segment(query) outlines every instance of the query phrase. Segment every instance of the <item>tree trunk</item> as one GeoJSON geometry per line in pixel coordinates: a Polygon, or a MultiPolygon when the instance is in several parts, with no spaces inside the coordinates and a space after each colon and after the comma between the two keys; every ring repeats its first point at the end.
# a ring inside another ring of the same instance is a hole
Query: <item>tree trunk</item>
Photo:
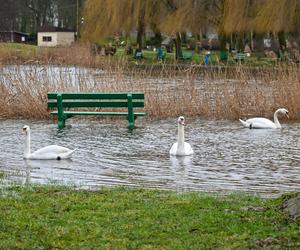
{"type": "Polygon", "coordinates": [[[155,46],[156,48],[161,47],[162,37],[161,33],[158,31],[159,32],[155,32],[155,46]]]}
{"type": "Polygon", "coordinates": [[[281,56],[280,46],[279,43],[278,34],[274,33],[270,33],[271,43],[271,47],[272,49],[276,54],[279,59],[281,56]]]}
{"type": "Polygon", "coordinates": [[[144,18],[145,14],[145,8],[143,4],[142,5],[140,11],[138,23],[137,34],[137,49],[138,51],[142,51],[143,45],[143,40],[145,28],[145,22],[144,18]]]}
{"type": "Polygon", "coordinates": [[[278,31],[278,38],[279,46],[279,50],[280,58],[284,59],[282,58],[285,56],[283,56],[285,52],[287,47],[286,40],[285,32],[284,31],[280,31],[279,33],[278,31]]]}
{"type": "Polygon", "coordinates": [[[160,31],[155,23],[152,23],[151,26],[151,28],[154,33],[154,38],[155,44],[154,44],[156,48],[157,48],[161,47],[161,43],[163,39],[162,36],[161,32],[160,31]]]}
{"type": "Polygon", "coordinates": [[[176,38],[174,39],[175,47],[175,59],[178,60],[182,58],[183,57],[182,53],[181,42],[181,35],[178,31],[176,34],[176,38]]]}
{"type": "Polygon", "coordinates": [[[258,33],[254,33],[253,36],[254,44],[252,49],[256,51],[257,52],[264,52],[264,34],[258,33]]]}
{"type": "Polygon", "coordinates": [[[202,38],[202,34],[201,29],[199,33],[200,34],[196,34],[196,41],[195,50],[198,54],[199,53],[201,52],[202,44],[201,45],[202,38]]]}
{"type": "Polygon", "coordinates": [[[227,44],[227,37],[225,33],[223,32],[219,32],[220,49],[220,60],[223,61],[227,61],[228,57],[228,51],[226,46],[227,44]]]}
{"type": "Polygon", "coordinates": [[[237,34],[237,46],[238,52],[244,52],[245,45],[244,32],[240,32],[238,33],[237,34]]]}
{"type": "Polygon", "coordinates": [[[138,51],[142,51],[143,43],[143,30],[144,30],[142,26],[139,26],[137,32],[137,47],[138,51]]]}

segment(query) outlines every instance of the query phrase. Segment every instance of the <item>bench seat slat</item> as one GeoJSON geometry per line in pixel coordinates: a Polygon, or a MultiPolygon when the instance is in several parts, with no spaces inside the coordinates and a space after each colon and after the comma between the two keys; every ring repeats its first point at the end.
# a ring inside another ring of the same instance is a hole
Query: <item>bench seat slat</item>
{"type": "MultiPolygon", "coordinates": [[[[64,111],[64,114],[73,116],[74,115],[91,115],[112,116],[127,116],[128,114],[128,112],[106,112],[88,111],[64,111]]],[[[134,115],[137,116],[145,116],[145,113],[143,112],[134,112],[134,115]]],[[[53,111],[52,113],[51,111],[51,115],[58,115],[58,113],[57,111],[53,111]]]]}
{"type": "MultiPolygon", "coordinates": [[[[62,103],[63,107],[71,108],[72,107],[76,108],[79,107],[113,107],[111,108],[118,107],[128,107],[128,102],[126,101],[121,102],[121,101],[76,101],[64,101],[64,99],[62,103]]],[[[142,101],[133,101],[132,103],[133,107],[144,107],[144,102],[142,101]]],[[[54,108],[57,107],[57,102],[55,101],[49,101],[48,103],[48,107],[50,108],[54,108]]]]}
{"type": "Polygon", "coordinates": [[[179,59],[187,60],[191,60],[193,56],[193,53],[191,52],[183,52],[182,55],[183,56],[179,59]]]}
{"type": "MultiPolygon", "coordinates": [[[[63,98],[64,99],[127,99],[127,93],[83,93],[85,92],[77,93],[68,93],[62,92],[63,98]]],[[[132,99],[144,99],[144,93],[134,92],[130,94],[132,94],[132,99]]],[[[59,93],[49,92],[48,95],[48,99],[57,99],[57,94],[59,93]]]]}

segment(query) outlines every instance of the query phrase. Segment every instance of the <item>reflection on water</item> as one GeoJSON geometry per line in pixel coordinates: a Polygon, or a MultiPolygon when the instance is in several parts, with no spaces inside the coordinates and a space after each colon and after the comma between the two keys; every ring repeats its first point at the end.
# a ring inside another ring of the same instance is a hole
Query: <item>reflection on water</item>
{"type": "Polygon", "coordinates": [[[81,188],[96,188],[100,186],[111,186],[115,185],[138,186],[181,191],[198,190],[210,192],[223,192],[240,191],[253,192],[265,195],[278,195],[284,192],[299,190],[300,186],[300,172],[299,141],[300,123],[284,124],[282,130],[251,130],[242,128],[239,122],[206,120],[198,119],[193,120],[187,118],[186,139],[193,147],[195,155],[187,157],[169,157],[170,146],[176,141],[176,119],[149,122],[140,118],[138,122],[139,128],[130,133],[127,129],[127,124],[125,120],[112,121],[108,120],[89,121],[81,120],[70,120],[71,127],[58,131],[55,123],[18,120],[0,120],[0,170],[10,174],[7,178],[24,184],[57,182],[62,184],[75,185],[81,188]],[[22,128],[25,123],[31,126],[31,148],[35,150],[46,145],[55,144],[77,149],[73,156],[72,160],[53,161],[31,160],[23,160],[24,138],[22,134],[22,128]]]}
{"type": "Polygon", "coordinates": [[[193,156],[178,156],[180,157],[174,156],[170,156],[170,161],[171,163],[170,168],[174,176],[174,184],[177,191],[186,190],[187,186],[184,184],[188,182],[189,172],[193,163],[192,162],[193,156]]]}

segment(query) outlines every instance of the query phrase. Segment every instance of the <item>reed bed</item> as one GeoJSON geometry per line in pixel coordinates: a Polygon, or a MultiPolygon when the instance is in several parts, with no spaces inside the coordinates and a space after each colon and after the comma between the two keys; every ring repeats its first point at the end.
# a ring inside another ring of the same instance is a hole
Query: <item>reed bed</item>
{"type": "MultiPolygon", "coordinates": [[[[300,72],[297,66],[254,69],[241,66],[229,68],[206,68],[194,66],[179,68],[162,65],[158,67],[151,66],[143,67],[132,67],[124,58],[116,61],[105,60],[93,57],[89,58],[82,51],[75,55],[64,52],[59,65],[54,66],[53,61],[49,60],[50,64],[36,65],[27,65],[3,66],[0,70],[0,117],[9,118],[17,118],[22,117],[40,119],[49,119],[50,117],[47,107],[47,91],[115,92],[140,91],[145,92],[145,109],[150,119],[157,119],[181,115],[190,116],[201,116],[209,118],[234,119],[252,116],[262,116],[271,117],[276,108],[283,107],[288,108],[292,119],[300,120],[300,72]],[[85,60],[93,68],[86,68],[71,66],[62,66],[67,56],[77,57],[77,60],[85,60]]],[[[55,60],[60,60],[60,55],[64,51],[59,51],[55,60]]]]}

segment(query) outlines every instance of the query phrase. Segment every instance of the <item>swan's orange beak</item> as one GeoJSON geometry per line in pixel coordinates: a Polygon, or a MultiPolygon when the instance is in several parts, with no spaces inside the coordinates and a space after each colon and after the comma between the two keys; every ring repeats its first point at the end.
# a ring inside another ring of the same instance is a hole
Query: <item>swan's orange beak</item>
{"type": "Polygon", "coordinates": [[[286,114],[285,114],[288,119],[289,119],[289,116],[287,112],[286,114]]]}

